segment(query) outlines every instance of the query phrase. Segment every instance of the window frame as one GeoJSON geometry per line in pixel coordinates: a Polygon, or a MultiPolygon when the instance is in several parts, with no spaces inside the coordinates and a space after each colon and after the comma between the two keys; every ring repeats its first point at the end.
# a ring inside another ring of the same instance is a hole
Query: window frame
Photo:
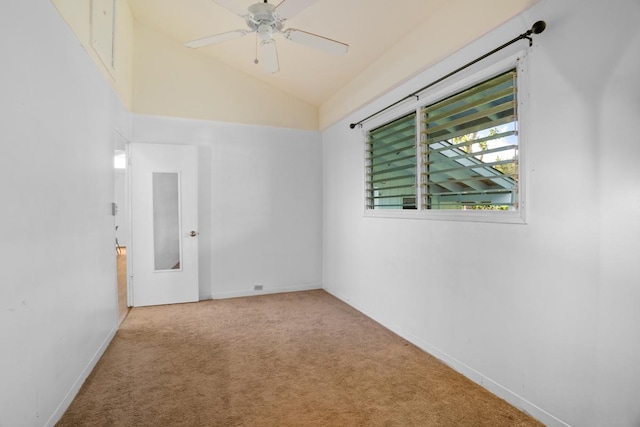
{"type": "Polygon", "coordinates": [[[526,118],[528,114],[527,49],[518,51],[482,67],[475,66],[417,95],[416,99],[408,101],[384,113],[365,123],[362,128],[363,136],[363,162],[364,170],[363,193],[362,198],[365,217],[439,220],[454,221],[526,224],[527,191],[526,162],[527,155],[526,151],[526,118]],[[421,109],[512,69],[516,69],[516,84],[518,147],[518,209],[506,211],[496,210],[448,210],[426,209],[422,208],[422,189],[420,178],[422,171],[421,157],[422,153],[422,145],[420,139],[422,129],[421,119],[421,109]],[[416,209],[372,209],[367,206],[368,188],[366,159],[368,147],[368,132],[411,113],[416,112],[416,209]]]}

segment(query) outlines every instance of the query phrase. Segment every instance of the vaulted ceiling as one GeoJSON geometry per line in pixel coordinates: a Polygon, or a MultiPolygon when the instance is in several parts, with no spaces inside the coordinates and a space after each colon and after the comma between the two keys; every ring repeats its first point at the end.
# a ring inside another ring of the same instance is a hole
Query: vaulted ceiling
{"type": "MultiPolygon", "coordinates": [[[[466,44],[534,4],[539,0],[317,0],[285,22],[285,28],[293,27],[349,44],[348,54],[336,56],[298,44],[280,37],[276,37],[280,69],[279,73],[269,74],[253,62],[256,56],[256,38],[254,34],[201,48],[199,52],[224,63],[244,73],[319,107],[350,83],[413,32],[428,23],[436,23],[442,29],[442,20],[446,20],[445,31],[440,31],[428,39],[423,40],[425,56],[429,55],[430,47],[453,35],[464,33],[466,44]],[[483,4],[487,7],[479,14],[483,4]],[[471,19],[475,25],[467,24],[471,19]]],[[[211,0],[129,0],[134,18],[139,22],[165,34],[179,43],[247,27],[243,19],[211,0]]],[[[246,8],[257,0],[235,0],[241,10],[246,8]]],[[[420,70],[407,70],[412,74],[420,70]]],[[[284,0],[290,2],[307,0],[284,0]]]]}

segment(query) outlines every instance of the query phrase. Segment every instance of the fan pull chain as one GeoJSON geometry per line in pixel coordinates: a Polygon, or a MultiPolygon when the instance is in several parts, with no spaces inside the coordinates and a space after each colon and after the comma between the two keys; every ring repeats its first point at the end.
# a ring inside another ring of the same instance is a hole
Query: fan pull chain
{"type": "Polygon", "coordinates": [[[258,35],[256,32],[255,54],[254,64],[256,64],[256,66],[259,62],[258,57],[258,35]]]}

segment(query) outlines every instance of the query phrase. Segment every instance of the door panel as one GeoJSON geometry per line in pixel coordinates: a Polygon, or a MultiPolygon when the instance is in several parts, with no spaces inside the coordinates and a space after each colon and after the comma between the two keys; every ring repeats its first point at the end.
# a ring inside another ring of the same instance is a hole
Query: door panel
{"type": "Polygon", "coordinates": [[[144,306],[198,301],[199,293],[198,288],[197,157],[197,146],[155,144],[131,143],[131,257],[133,306],[144,306]]]}

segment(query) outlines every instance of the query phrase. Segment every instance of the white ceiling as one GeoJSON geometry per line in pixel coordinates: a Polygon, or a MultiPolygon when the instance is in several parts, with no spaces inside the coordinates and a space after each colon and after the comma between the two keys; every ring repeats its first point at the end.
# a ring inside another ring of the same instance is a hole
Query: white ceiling
{"type": "MultiPolygon", "coordinates": [[[[422,23],[439,15],[451,17],[451,8],[459,9],[455,13],[465,13],[464,1],[476,2],[484,0],[318,0],[285,23],[285,28],[291,27],[314,33],[349,44],[349,52],[343,56],[335,56],[303,46],[280,37],[276,37],[281,72],[274,74],[265,74],[260,65],[254,64],[256,41],[254,34],[198,49],[203,54],[212,57],[255,78],[265,82],[315,106],[319,106],[354,79],[381,56],[422,23]]],[[[195,39],[232,30],[247,28],[243,19],[210,0],[129,0],[135,20],[167,35],[180,44],[195,39]]],[[[504,0],[519,3],[522,11],[538,0],[504,0]]],[[[235,0],[239,5],[247,7],[257,0],[235,0]]],[[[503,21],[512,17],[514,11],[510,9],[503,21]]],[[[456,32],[456,23],[451,21],[451,30],[456,32]]],[[[485,28],[479,36],[494,28],[485,28]]],[[[490,12],[500,15],[499,9],[490,12]]]]}

